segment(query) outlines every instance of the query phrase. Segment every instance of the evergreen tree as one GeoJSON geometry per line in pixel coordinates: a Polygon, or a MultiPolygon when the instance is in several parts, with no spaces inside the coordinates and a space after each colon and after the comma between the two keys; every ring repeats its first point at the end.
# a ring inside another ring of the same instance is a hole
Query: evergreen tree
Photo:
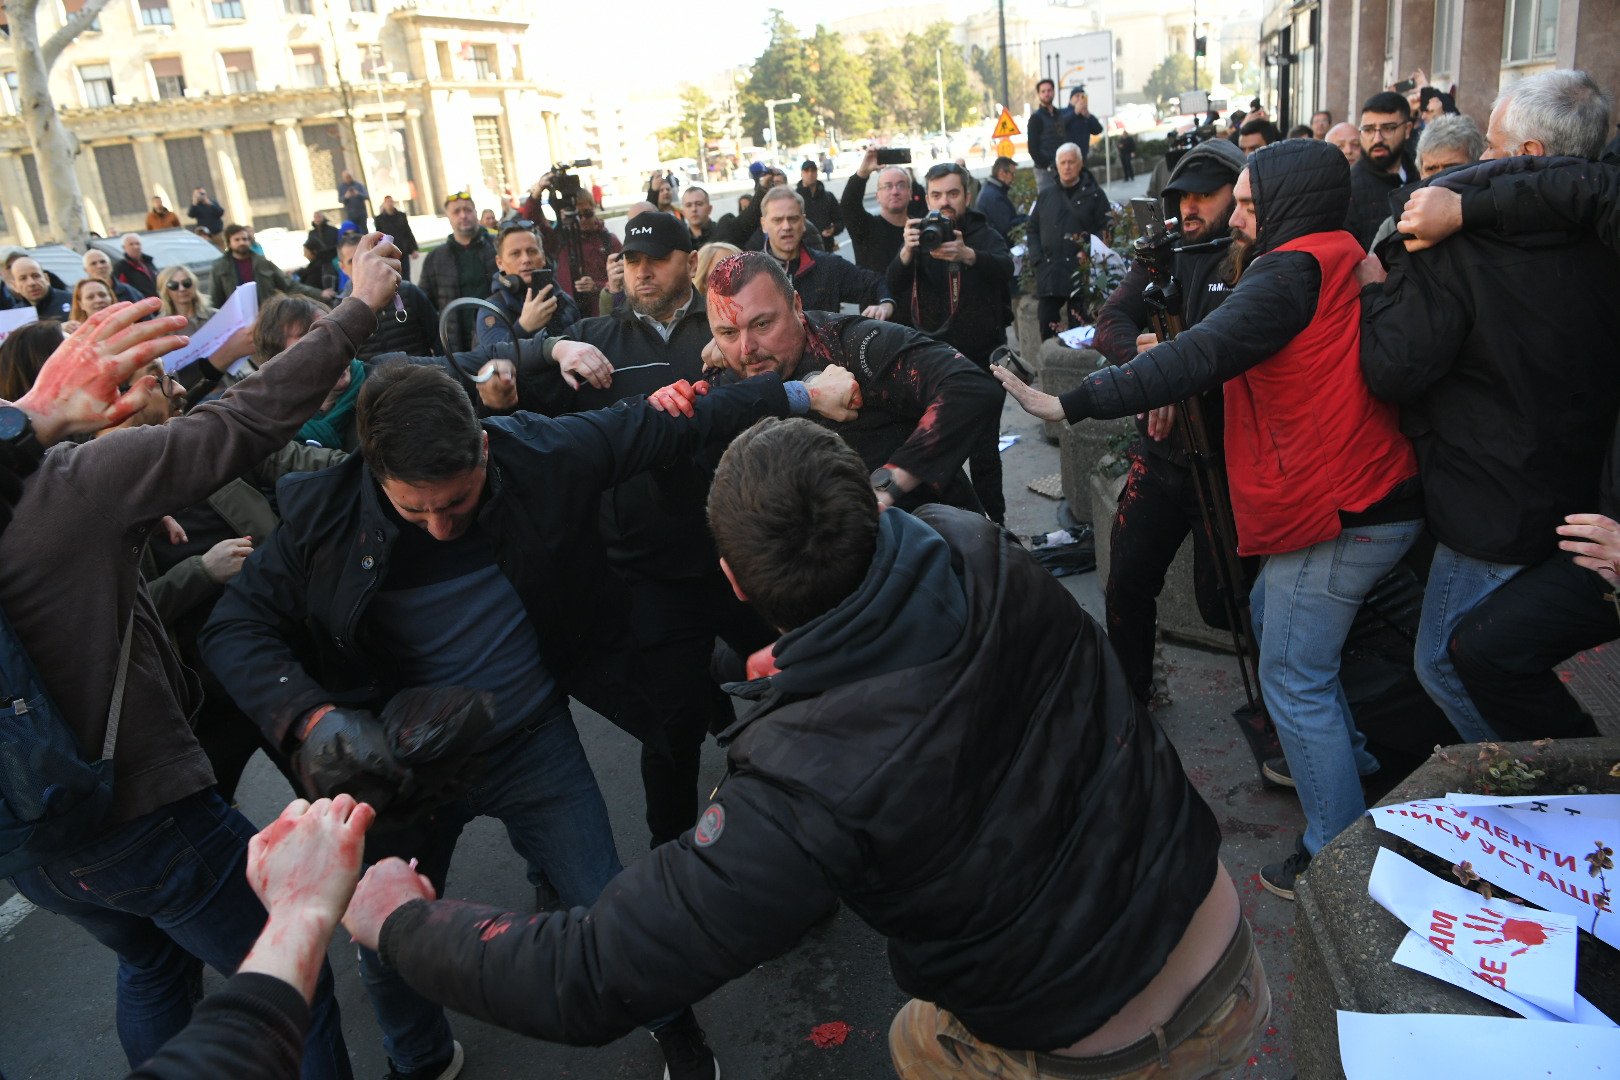
{"type": "Polygon", "coordinates": [[[784,147],[796,146],[814,138],[816,127],[815,117],[805,98],[815,91],[809,45],[779,9],[772,9],[767,20],[770,36],[768,47],[755,62],[748,80],[739,95],[743,110],[745,132],[760,140],[769,122],[765,101],[787,99],[796,93],[804,96],[799,104],[778,106],[775,112],[777,143],[784,147]]]}
{"type": "Polygon", "coordinates": [[[1193,89],[1193,68],[1191,58],[1181,53],[1175,53],[1165,58],[1152,72],[1144,84],[1143,92],[1163,109],[1170,99],[1178,97],[1184,92],[1193,89]]]}

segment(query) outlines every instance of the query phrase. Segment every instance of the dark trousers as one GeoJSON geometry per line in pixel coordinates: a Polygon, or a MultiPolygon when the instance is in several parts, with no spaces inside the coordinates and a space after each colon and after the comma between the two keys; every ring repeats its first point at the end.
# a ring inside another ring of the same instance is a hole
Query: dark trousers
{"type": "Polygon", "coordinates": [[[719,570],[701,577],[669,580],[631,578],[632,619],[650,700],[658,713],[653,728],[664,731],[663,747],[642,743],[641,770],[647,805],[647,821],[653,847],[675,839],[695,824],[700,810],[698,784],[702,747],[708,732],[730,726],[732,704],[711,675],[711,661],[717,636],[744,658],[776,637],[747,605],[738,600],[719,570]]]}
{"type": "Polygon", "coordinates": [[[1577,653],[1620,637],[1620,620],[1614,603],[1606,597],[1613,589],[1594,572],[1578,567],[1567,553],[1561,551],[1542,563],[1525,569],[1497,589],[1465,616],[1448,644],[1448,652],[1466,690],[1486,722],[1503,739],[1567,738],[1599,734],[1594,722],[1564,685],[1553,666],[1577,653]]]}
{"type": "Polygon", "coordinates": [[[404,254],[401,260],[401,270],[402,280],[407,282],[411,281],[411,265],[413,254],[404,254]]]}
{"type": "Polygon", "coordinates": [[[1041,340],[1051,339],[1062,329],[1084,324],[1085,316],[1068,297],[1059,297],[1039,296],[1038,301],[1038,317],[1041,340]],[[1062,320],[1067,317],[1068,327],[1062,326],[1062,320]]]}
{"type": "Polygon", "coordinates": [[[1129,449],[1130,465],[1111,530],[1110,565],[1105,591],[1105,616],[1108,636],[1132,690],[1144,703],[1150,698],[1157,625],[1157,597],[1163,588],[1167,571],[1186,536],[1193,534],[1195,599],[1206,624],[1224,628],[1228,622],[1220,594],[1214,551],[1204,528],[1191,471],[1161,456],[1145,453],[1138,442],[1129,449]]]}
{"type": "Polygon", "coordinates": [[[1133,154],[1130,152],[1121,152],[1120,159],[1123,179],[1127,181],[1134,180],[1135,174],[1133,159],[1133,154]]]}

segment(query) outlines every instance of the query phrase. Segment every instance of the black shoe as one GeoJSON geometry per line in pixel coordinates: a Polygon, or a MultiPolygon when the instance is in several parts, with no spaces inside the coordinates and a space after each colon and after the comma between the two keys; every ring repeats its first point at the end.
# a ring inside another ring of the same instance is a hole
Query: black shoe
{"type": "Polygon", "coordinates": [[[1291,775],[1287,761],[1285,757],[1268,758],[1262,765],[1261,770],[1263,779],[1269,784],[1277,787],[1296,788],[1295,782],[1291,775]]]}
{"type": "Polygon", "coordinates": [[[453,1040],[451,1054],[446,1060],[408,1071],[398,1070],[390,1060],[389,1071],[384,1080],[454,1080],[462,1070],[464,1059],[464,1051],[460,1043],[453,1040]]]}
{"type": "Polygon", "coordinates": [[[1311,855],[1305,850],[1302,838],[1296,842],[1296,851],[1280,863],[1268,864],[1261,869],[1258,876],[1261,884],[1266,890],[1285,900],[1294,901],[1296,885],[1299,876],[1306,872],[1312,860],[1311,855]]]}
{"type": "Polygon", "coordinates": [[[664,1056],[666,1064],[664,1080],[720,1080],[720,1068],[691,1009],[687,1008],[675,1018],[652,1033],[664,1056]]]}

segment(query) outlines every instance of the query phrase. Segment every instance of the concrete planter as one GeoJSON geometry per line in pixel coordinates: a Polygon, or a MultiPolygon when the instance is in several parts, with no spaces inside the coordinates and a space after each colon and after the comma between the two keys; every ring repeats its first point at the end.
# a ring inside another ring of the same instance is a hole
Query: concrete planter
{"type": "MultiPolygon", "coordinates": [[[[1092,349],[1075,350],[1064,345],[1055,337],[1042,343],[1036,356],[1041,390],[1059,396],[1077,387],[1086,376],[1096,371],[1102,362],[1099,353],[1092,349]]],[[[1043,422],[1044,435],[1049,443],[1061,446],[1062,433],[1069,426],[1060,420],[1043,422]]]]}
{"type": "MultiPolygon", "coordinates": [[[[1378,848],[1386,846],[1444,876],[1441,860],[1405,841],[1378,830],[1366,816],[1320,851],[1299,883],[1295,916],[1294,1055],[1299,1077],[1342,1080],[1335,1010],[1381,1013],[1451,1013],[1499,1016],[1513,1015],[1476,995],[1397,965],[1390,961],[1407,928],[1367,896],[1367,884],[1378,848]]],[[[1610,737],[1560,741],[1540,751],[1531,743],[1502,744],[1503,753],[1547,768],[1557,790],[1579,782],[1594,792],[1614,789],[1607,772],[1620,757],[1620,739],[1610,737]]],[[[1583,934],[1577,978],[1579,991],[1612,1016],[1620,999],[1620,952],[1583,934]]],[[[1435,756],[1390,792],[1380,806],[1478,788],[1464,768],[1435,756]]],[[[1477,746],[1450,747],[1447,754],[1458,763],[1476,760],[1477,746]]]]}
{"type": "Polygon", "coordinates": [[[1042,344],[1040,336],[1037,299],[1031,295],[1018,295],[1013,302],[1015,339],[1019,353],[1031,366],[1038,369],[1040,348],[1042,344]]]}
{"type": "MultiPolygon", "coordinates": [[[[1164,587],[1158,599],[1157,615],[1160,635],[1165,639],[1226,652],[1233,652],[1230,632],[1211,628],[1206,625],[1198,608],[1194,589],[1193,546],[1189,539],[1181,547],[1167,572],[1164,587]]],[[[1091,513],[1094,526],[1099,580],[1106,582],[1111,558],[1111,527],[1125,480],[1124,476],[1112,477],[1096,470],[1089,481],[1091,513]]]]}

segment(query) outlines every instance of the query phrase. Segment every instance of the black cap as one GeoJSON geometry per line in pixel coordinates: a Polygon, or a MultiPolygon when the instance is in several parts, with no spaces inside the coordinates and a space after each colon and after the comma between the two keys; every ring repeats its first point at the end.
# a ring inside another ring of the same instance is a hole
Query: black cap
{"type": "Polygon", "coordinates": [[[817,171],[818,167],[815,161],[807,159],[800,166],[801,171],[809,170],[810,171],[817,171]]]}
{"type": "Polygon", "coordinates": [[[670,214],[656,211],[645,211],[627,222],[622,250],[626,253],[636,252],[646,254],[661,260],[673,251],[691,252],[693,248],[690,231],[685,224],[670,214]]]}
{"type": "Polygon", "coordinates": [[[1211,155],[1202,156],[1187,163],[1185,168],[1161,190],[1162,194],[1178,193],[1209,194],[1224,186],[1235,183],[1238,173],[1226,163],[1211,155]]]}

